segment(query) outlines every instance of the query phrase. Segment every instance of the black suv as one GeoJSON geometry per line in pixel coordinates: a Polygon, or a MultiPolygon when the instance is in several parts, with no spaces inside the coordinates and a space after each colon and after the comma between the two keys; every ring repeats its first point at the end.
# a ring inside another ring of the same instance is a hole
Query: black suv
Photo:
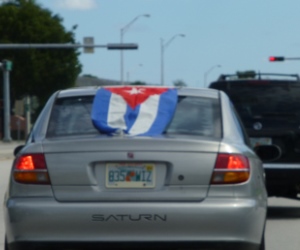
{"type": "Polygon", "coordinates": [[[265,161],[264,165],[266,176],[266,183],[269,196],[278,196],[297,199],[300,192],[300,80],[298,75],[256,73],[249,70],[249,72],[239,73],[231,75],[221,75],[218,80],[210,84],[209,88],[221,90],[227,93],[236,109],[244,125],[253,148],[257,145],[275,145],[281,152],[280,157],[269,162],[265,161]]]}

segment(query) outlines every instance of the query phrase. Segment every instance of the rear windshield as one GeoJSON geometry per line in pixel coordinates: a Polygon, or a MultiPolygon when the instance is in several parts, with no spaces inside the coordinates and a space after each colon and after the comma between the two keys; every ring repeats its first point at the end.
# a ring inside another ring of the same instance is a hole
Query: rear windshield
{"type": "Polygon", "coordinates": [[[166,133],[171,134],[171,133],[178,134],[192,134],[211,137],[221,137],[221,124],[220,117],[221,117],[219,104],[217,99],[193,97],[189,96],[190,97],[180,97],[179,99],[174,117],[166,131],[166,133]]]}
{"type": "MultiPolygon", "coordinates": [[[[174,116],[170,124],[166,129],[165,134],[187,134],[221,138],[221,125],[220,116],[221,118],[219,103],[217,99],[186,96],[180,96],[174,116]]],[[[76,135],[99,134],[98,130],[95,129],[91,120],[91,115],[92,105],[94,97],[92,96],[86,96],[84,97],[75,97],[61,98],[57,99],[53,108],[51,115],[47,133],[47,137],[55,137],[72,135],[76,135]]]]}
{"type": "Polygon", "coordinates": [[[265,81],[251,81],[219,82],[211,84],[210,88],[213,88],[221,90],[227,93],[242,119],[258,117],[285,116],[296,116],[300,115],[300,83],[289,81],[277,81],[267,80],[265,81]]]}
{"type": "Polygon", "coordinates": [[[56,100],[51,115],[47,133],[47,137],[65,136],[69,135],[94,134],[98,133],[98,132],[93,125],[91,119],[91,112],[93,100],[93,96],[87,96],[83,97],[61,98],[56,100]]]}

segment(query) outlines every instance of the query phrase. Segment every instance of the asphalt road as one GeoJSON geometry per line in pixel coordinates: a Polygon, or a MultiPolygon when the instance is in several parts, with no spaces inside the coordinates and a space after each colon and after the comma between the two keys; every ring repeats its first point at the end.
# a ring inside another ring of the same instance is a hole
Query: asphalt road
{"type": "Polygon", "coordinates": [[[300,239],[299,235],[300,221],[300,200],[295,200],[279,198],[270,198],[268,202],[268,217],[266,231],[266,250],[300,250],[300,239]]]}
{"type": "MultiPolygon", "coordinates": [[[[299,235],[300,223],[300,201],[280,198],[270,198],[268,202],[269,203],[268,212],[268,216],[265,235],[266,239],[266,250],[300,250],[300,239],[299,235]]],[[[4,225],[2,204],[4,193],[8,183],[8,177],[10,170],[13,157],[12,153],[14,148],[22,143],[15,142],[7,144],[0,143],[0,200],[1,204],[0,209],[0,250],[4,250],[4,225]]]]}
{"type": "Polygon", "coordinates": [[[13,151],[15,147],[24,143],[25,142],[11,141],[13,142],[8,142],[6,143],[0,142],[0,205],[1,203],[0,210],[0,250],[4,249],[4,236],[5,232],[4,228],[3,211],[2,205],[4,194],[5,191],[8,184],[8,177],[10,170],[12,162],[13,156],[13,151]]]}

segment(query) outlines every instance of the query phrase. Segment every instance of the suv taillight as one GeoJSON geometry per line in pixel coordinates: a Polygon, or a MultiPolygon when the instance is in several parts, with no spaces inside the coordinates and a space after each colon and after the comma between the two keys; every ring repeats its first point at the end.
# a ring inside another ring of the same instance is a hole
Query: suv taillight
{"type": "Polygon", "coordinates": [[[15,163],[13,171],[14,180],[17,182],[25,184],[50,184],[50,179],[49,177],[47,168],[44,154],[39,153],[37,154],[27,154],[19,156],[16,160],[15,163]]]}
{"type": "Polygon", "coordinates": [[[250,175],[250,170],[248,158],[242,155],[236,154],[218,154],[211,180],[211,184],[234,184],[246,182],[249,179],[250,175]]]}

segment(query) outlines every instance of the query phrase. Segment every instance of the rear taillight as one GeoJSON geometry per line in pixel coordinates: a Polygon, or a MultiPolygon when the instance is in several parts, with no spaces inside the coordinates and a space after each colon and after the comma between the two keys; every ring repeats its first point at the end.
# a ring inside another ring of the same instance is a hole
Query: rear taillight
{"type": "Polygon", "coordinates": [[[248,158],[242,155],[236,154],[218,154],[211,181],[211,184],[234,184],[246,182],[249,179],[250,175],[250,170],[248,158]]]}
{"type": "Polygon", "coordinates": [[[50,184],[50,179],[49,177],[45,159],[44,154],[25,154],[27,155],[22,155],[20,156],[16,159],[13,171],[14,180],[17,182],[27,184],[50,184]]]}

